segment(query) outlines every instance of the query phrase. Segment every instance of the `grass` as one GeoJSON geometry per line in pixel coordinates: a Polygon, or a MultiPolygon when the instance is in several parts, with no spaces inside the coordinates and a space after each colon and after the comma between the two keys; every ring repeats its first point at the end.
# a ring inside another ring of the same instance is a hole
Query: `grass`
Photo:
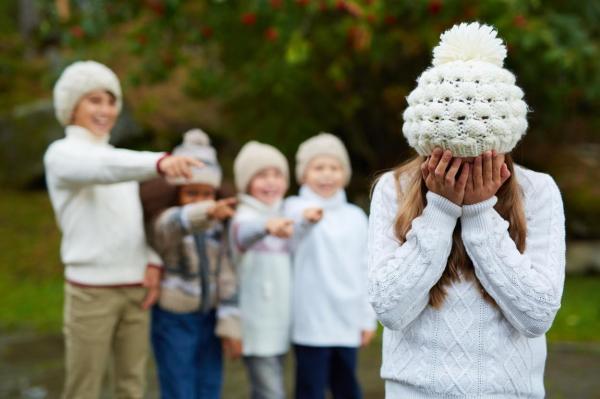
{"type": "MultiPolygon", "coordinates": [[[[61,327],[63,285],[62,274],[63,270],[59,258],[60,237],[46,192],[21,192],[5,190],[0,198],[0,304],[0,330],[36,330],[42,332],[59,332],[61,327]]],[[[548,335],[548,340],[556,342],[561,341],[600,342],[600,276],[571,276],[566,279],[562,306],[548,335]]]]}
{"type": "Polygon", "coordinates": [[[556,317],[552,327],[547,336],[550,341],[589,341],[600,342],[600,276],[571,276],[566,279],[562,301],[562,305],[556,317]]]}

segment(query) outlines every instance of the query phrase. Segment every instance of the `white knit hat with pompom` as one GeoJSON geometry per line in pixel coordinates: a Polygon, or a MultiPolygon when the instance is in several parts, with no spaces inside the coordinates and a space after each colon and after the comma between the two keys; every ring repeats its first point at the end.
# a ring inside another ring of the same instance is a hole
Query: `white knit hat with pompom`
{"type": "Polygon", "coordinates": [[[172,184],[179,185],[197,183],[207,184],[216,188],[220,187],[222,180],[222,170],[217,158],[216,151],[210,144],[210,140],[207,134],[200,129],[196,128],[185,132],[183,136],[183,143],[173,149],[172,155],[181,156],[187,156],[203,162],[204,166],[199,168],[192,168],[192,177],[188,179],[183,177],[175,178],[167,178],[167,181],[172,184]]]}
{"type": "Polygon", "coordinates": [[[108,91],[114,95],[116,99],[116,105],[119,113],[122,107],[122,94],[119,80],[113,71],[103,64],[93,61],[77,61],[68,66],[62,73],[55,85],[53,91],[53,95],[55,111],[56,116],[61,125],[66,126],[71,122],[73,112],[80,99],[89,92],[100,89],[108,91]]]}
{"type": "Polygon", "coordinates": [[[456,25],[442,34],[440,42],[433,52],[433,66],[424,71],[417,81],[417,87],[409,94],[407,101],[409,105],[404,114],[403,132],[409,144],[421,155],[430,155],[435,147],[451,150],[454,156],[463,157],[477,156],[488,150],[495,150],[501,153],[510,152],[525,133],[527,126],[527,106],[523,99],[524,93],[515,83],[515,75],[502,67],[506,54],[506,49],[493,27],[475,22],[456,25]]]}

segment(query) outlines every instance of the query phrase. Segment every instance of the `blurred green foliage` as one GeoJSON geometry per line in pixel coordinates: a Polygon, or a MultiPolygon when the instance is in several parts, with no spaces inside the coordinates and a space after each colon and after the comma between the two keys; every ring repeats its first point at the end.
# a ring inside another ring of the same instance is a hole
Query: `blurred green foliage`
{"type": "MultiPolygon", "coordinates": [[[[148,0],[129,2],[102,0],[70,1],[70,17],[61,19],[57,10],[58,0],[36,1],[39,24],[26,35],[18,31],[18,1],[0,5],[0,31],[2,35],[0,65],[0,107],[6,110],[24,102],[50,96],[52,84],[64,66],[77,59],[94,58],[111,66],[121,76],[125,95],[135,118],[148,133],[146,140],[162,150],[177,143],[183,130],[198,124],[209,131],[218,148],[227,172],[237,149],[247,140],[256,139],[276,144],[290,158],[302,140],[322,130],[338,134],[349,147],[355,172],[350,192],[364,197],[375,172],[396,165],[412,154],[401,133],[405,97],[414,87],[417,76],[431,64],[431,51],[439,39],[439,34],[457,22],[476,20],[495,25],[508,47],[507,67],[515,73],[531,110],[529,134],[515,151],[516,161],[559,177],[559,185],[570,190],[566,195],[570,234],[580,237],[600,237],[599,187],[599,165],[571,162],[580,156],[570,147],[600,143],[600,54],[599,50],[600,2],[593,0],[567,2],[560,0],[487,0],[476,2],[461,0],[416,0],[412,2],[375,0],[148,0]],[[586,179],[573,179],[583,165],[586,179]]],[[[596,149],[591,158],[600,157],[596,149]]]]}
{"type": "MultiPolygon", "coordinates": [[[[218,1],[148,0],[136,2],[116,2],[105,0],[83,0],[72,2],[70,19],[62,20],[57,15],[55,1],[39,1],[39,28],[31,34],[33,45],[40,50],[56,47],[63,56],[48,75],[55,74],[74,59],[93,57],[119,65],[114,56],[121,54],[126,45],[127,65],[122,68],[130,83],[148,85],[167,80],[175,69],[186,69],[185,90],[189,96],[218,100],[229,113],[219,133],[240,139],[253,138],[273,141],[285,135],[289,153],[306,136],[322,129],[335,131],[343,136],[356,151],[356,156],[370,163],[382,159],[396,161],[398,149],[386,145],[391,137],[397,143],[401,127],[400,115],[405,107],[404,97],[414,86],[414,79],[431,63],[431,51],[441,32],[457,22],[477,20],[495,25],[509,48],[507,67],[515,72],[532,109],[532,133],[567,141],[563,126],[578,114],[598,122],[592,111],[600,99],[600,57],[597,40],[600,27],[600,3],[593,1],[489,0],[478,2],[459,0],[421,0],[410,2],[371,0],[286,0],[218,1]]],[[[4,5],[4,34],[16,30],[13,16],[17,13],[16,6],[4,5]]],[[[17,50],[21,48],[13,43],[4,46],[17,50]]]]}

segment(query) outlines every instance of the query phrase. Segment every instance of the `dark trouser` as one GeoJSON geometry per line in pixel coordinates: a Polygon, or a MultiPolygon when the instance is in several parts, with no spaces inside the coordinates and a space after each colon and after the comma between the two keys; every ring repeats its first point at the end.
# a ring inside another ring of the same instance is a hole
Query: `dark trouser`
{"type": "Polygon", "coordinates": [[[334,399],[360,399],[362,395],[356,375],[356,370],[358,349],[350,347],[318,347],[295,345],[296,365],[296,376],[295,399],[325,399],[327,388],[330,388],[334,399]]]}
{"type": "Polygon", "coordinates": [[[219,399],[222,385],[222,357],[220,340],[214,333],[216,321],[215,311],[205,314],[199,312],[182,314],[172,313],[155,306],[152,313],[152,326],[151,337],[157,366],[162,399],[219,399]]]}

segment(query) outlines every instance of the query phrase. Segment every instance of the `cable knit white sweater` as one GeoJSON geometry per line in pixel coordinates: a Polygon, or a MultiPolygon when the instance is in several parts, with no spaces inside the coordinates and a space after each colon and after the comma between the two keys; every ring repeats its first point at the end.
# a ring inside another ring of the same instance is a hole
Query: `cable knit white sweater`
{"type": "Polygon", "coordinates": [[[431,192],[427,193],[427,204],[422,215],[414,220],[406,241],[401,246],[392,231],[398,206],[394,175],[390,172],[382,176],[374,191],[371,207],[369,239],[369,296],[379,319],[384,326],[382,378],[386,380],[386,398],[544,398],[543,376],[546,353],[545,333],[550,327],[560,304],[564,280],[565,256],[564,217],[560,192],[550,176],[516,166],[516,176],[523,190],[527,225],[526,251],[521,254],[507,232],[508,224],[494,209],[496,197],[477,204],[460,207],[431,192]],[[499,306],[493,306],[484,300],[475,281],[461,281],[448,286],[446,300],[439,311],[428,305],[428,292],[443,274],[451,247],[451,236],[459,217],[462,225],[462,238],[478,279],[499,306]]]}

